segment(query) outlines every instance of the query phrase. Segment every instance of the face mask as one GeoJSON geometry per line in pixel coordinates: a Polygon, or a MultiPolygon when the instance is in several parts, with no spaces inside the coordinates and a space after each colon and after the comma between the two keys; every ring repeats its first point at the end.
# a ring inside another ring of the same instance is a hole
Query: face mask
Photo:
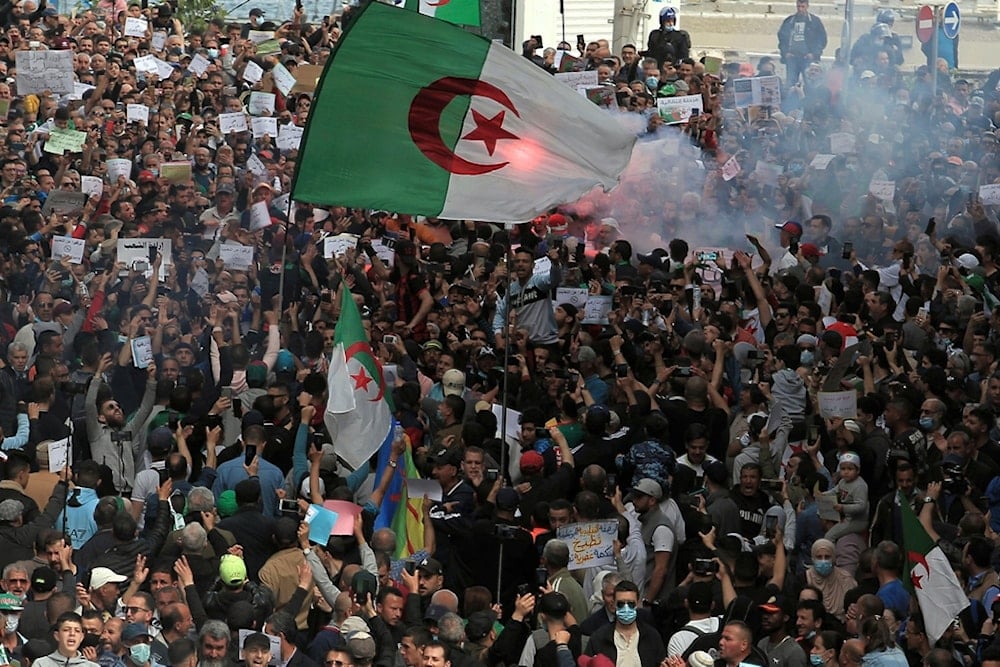
{"type": "Polygon", "coordinates": [[[159,178],[159,168],[153,167],[148,168],[148,169],[154,176],[155,177],[159,178]]]}
{"type": "Polygon", "coordinates": [[[809,656],[810,660],[810,664],[816,667],[820,667],[825,664],[825,662],[820,654],[811,653],[809,656]]]}
{"type": "Polygon", "coordinates": [[[800,364],[805,365],[811,365],[815,362],[814,352],[811,350],[802,350],[800,353],[800,364]]]}
{"type": "Polygon", "coordinates": [[[649,89],[654,90],[658,89],[659,84],[659,80],[655,77],[648,77],[646,80],[646,85],[649,89]]]}
{"type": "Polygon", "coordinates": [[[213,59],[218,57],[219,55],[219,49],[215,48],[208,48],[207,51],[209,56],[213,59]]]}
{"type": "Polygon", "coordinates": [[[621,624],[630,625],[636,621],[637,615],[637,610],[635,606],[627,605],[616,609],[616,618],[621,624]]]}
{"type": "Polygon", "coordinates": [[[832,572],[834,565],[832,560],[819,560],[812,563],[817,574],[823,577],[829,576],[832,572]]]}
{"type": "Polygon", "coordinates": [[[151,647],[149,644],[141,643],[129,648],[130,656],[133,662],[139,665],[144,665],[149,662],[151,654],[151,647]]]}
{"type": "Polygon", "coordinates": [[[934,419],[931,417],[921,417],[919,420],[919,426],[922,430],[926,431],[930,431],[934,429],[934,419]]]}
{"type": "Polygon", "coordinates": [[[664,28],[665,31],[675,31],[676,29],[674,25],[665,25],[664,28]]]}
{"type": "Polygon", "coordinates": [[[8,634],[12,634],[17,630],[19,623],[19,616],[15,615],[9,615],[6,617],[5,628],[5,632],[8,634]]]}

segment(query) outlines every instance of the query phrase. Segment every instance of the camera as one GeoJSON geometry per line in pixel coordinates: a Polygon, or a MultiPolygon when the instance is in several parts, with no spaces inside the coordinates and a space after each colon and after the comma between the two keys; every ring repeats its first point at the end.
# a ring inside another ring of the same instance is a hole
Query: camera
{"type": "Polygon", "coordinates": [[[945,492],[955,495],[963,495],[966,491],[968,485],[965,475],[959,467],[952,464],[946,464],[942,466],[943,476],[943,480],[942,487],[945,492]]]}
{"type": "Polygon", "coordinates": [[[501,540],[511,540],[517,537],[519,529],[517,527],[503,524],[497,524],[495,528],[495,537],[501,540]]]}
{"type": "Polygon", "coordinates": [[[718,573],[719,569],[719,563],[712,559],[696,558],[693,563],[693,571],[696,576],[709,576],[718,573]]]}

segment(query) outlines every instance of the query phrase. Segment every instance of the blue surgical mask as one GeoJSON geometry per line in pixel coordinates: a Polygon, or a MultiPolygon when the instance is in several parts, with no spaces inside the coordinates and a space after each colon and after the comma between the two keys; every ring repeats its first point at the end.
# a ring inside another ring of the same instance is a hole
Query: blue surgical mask
{"type": "Polygon", "coordinates": [[[920,417],[918,422],[921,429],[925,431],[930,431],[934,429],[934,419],[931,417],[920,417]]]}
{"type": "Polygon", "coordinates": [[[144,665],[149,662],[151,655],[151,645],[144,643],[140,643],[129,648],[130,657],[135,664],[140,665],[144,665]]]}
{"type": "Polygon", "coordinates": [[[215,48],[208,48],[207,51],[209,57],[213,58],[213,59],[218,57],[219,55],[219,49],[215,48]]]}
{"type": "Polygon", "coordinates": [[[815,356],[813,351],[808,349],[803,349],[800,353],[800,364],[808,366],[813,365],[815,360],[815,356]]]}
{"type": "Polygon", "coordinates": [[[812,665],[815,667],[820,667],[826,663],[820,654],[810,653],[809,657],[811,666],[812,665]]]}
{"type": "Polygon", "coordinates": [[[659,86],[659,80],[655,77],[648,77],[645,82],[647,87],[651,90],[657,90],[659,86]]]}
{"type": "Polygon", "coordinates": [[[829,576],[832,572],[834,565],[833,560],[818,560],[813,563],[814,569],[818,575],[824,577],[829,576]]]}
{"type": "Polygon", "coordinates": [[[631,605],[626,605],[616,609],[616,618],[618,622],[626,625],[630,625],[636,621],[637,615],[637,610],[635,606],[631,605]]]}

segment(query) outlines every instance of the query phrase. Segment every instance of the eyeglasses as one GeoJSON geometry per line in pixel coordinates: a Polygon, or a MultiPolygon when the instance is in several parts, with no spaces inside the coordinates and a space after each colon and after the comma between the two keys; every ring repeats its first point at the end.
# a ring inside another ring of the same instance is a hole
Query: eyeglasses
{"type": "Polygon", "coordinates": [[[616,603],[616,608],[621,609],[628,607],[633,608],[637,607],[637,603],[634,601],[617,600],[616,603]]]}
{"type": "Polygon", "coordinates": [[[125,607],[125,611],[129,613],[149,612],[151,610],[141,607],[129,606],[125,607]]]}
{"type": "Polygon", "coordinates": [[[46,308],[52,308],[54,305],[54,303],[48,303],[42,302],[44,303],[39,303],[38,302],[37,307],[41,309],[46,308]]]}

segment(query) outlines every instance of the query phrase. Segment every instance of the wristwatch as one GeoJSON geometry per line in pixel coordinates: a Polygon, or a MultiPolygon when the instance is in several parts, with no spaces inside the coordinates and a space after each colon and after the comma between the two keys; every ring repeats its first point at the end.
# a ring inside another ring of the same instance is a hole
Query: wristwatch
{"type": "Polygon", "coordinates": [[[395,468],[399,465],[398,464],[397,461],[390,459],[389,459],[388,463],[390,467],[395,468]]]}
{"type": "Polygon", "coordinates": [[[926,503],[933,503],[934,501],[934,499],[932,497],[928,496],[926,496],[923,502],[926,503]]]}

